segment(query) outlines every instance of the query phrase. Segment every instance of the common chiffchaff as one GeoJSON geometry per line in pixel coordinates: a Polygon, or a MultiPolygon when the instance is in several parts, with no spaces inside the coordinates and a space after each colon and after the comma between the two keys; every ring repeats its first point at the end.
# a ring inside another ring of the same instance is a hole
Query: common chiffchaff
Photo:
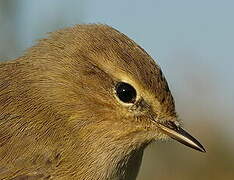
{"type": "Polygon", "coordinates": [[[21,57],[15,60],[1,63],[0,68],[0,179],[11,180],[35,179],[68,180],[135,180],[140,166],[144,148],[152,141],[169,137],[200,151],[205,151],[201,144],[181,128],[175,110],[174,101],[165,78],[160,68],[155,62],[140,46],[123,34],[106,25],[79,25],[54,32],[47,38],[41,40],[21,57]]]}

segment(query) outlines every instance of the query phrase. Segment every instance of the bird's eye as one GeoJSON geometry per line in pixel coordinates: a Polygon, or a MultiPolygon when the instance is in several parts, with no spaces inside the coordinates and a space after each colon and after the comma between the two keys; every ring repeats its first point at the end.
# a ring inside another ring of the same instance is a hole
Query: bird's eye
{"type": "Polygon", "coordinates": [[[136,99],[136,92],[135,88],[130,85],[130,84],[122,82],[119,82],[116,86],[116,93],[118,97],[122,102],[127,103],[134,103],[136,99]]]}

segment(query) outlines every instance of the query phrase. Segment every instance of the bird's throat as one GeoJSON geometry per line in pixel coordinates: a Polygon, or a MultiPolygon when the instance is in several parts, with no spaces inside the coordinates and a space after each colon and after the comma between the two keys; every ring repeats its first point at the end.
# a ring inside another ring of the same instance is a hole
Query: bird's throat
{"type": "Polygon", "coordinates": [[[139,171],[142,159],[144,149],[143,148],[139,148],[139,149],[132,150],[128,153],[124,154],[126,153],[119,154],[118,149],[114,154],[113,150],[112,152],[99,154],[95,159],[93,159],[91,164],[86,161],[88,164],[89,168],[84,168],[89,171],[83,174],[89,174],[91,180],[92,179],[115,180],[135,180],[139,171]]]}
{"type": "Polygon", "coordinates": [[[78,144],[76,152],[70,152],[72,153],[76,153],[77,160],[72,161],[78,165],[76,165],[79,179],[88,179],[93,180],[97,179],[110,180],[135,180],[137,176],[140,167],[145,146],[133,144],[129,143],[129,140],[117,139],[113,140],[113,137],[105,135],[101,136],[101,133],[99,132],[100,137],[96,139],[92,139],[94,135],[89,136],[90,139],[86,139],[78,144]],[[85,178],[80,176],[85,175],[85,178]]]}

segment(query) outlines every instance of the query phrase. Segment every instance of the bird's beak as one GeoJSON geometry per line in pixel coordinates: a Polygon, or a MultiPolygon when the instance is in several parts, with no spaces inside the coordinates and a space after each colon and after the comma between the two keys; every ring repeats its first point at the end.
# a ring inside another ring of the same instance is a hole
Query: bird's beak
{"type": "Polygon", "coordinates": [[[206,152],[203,146],[193,137],[187,132],[184,130],[179,126],[174,123],[176,122],[170,121],[165,121],[164,123],[158,122],[157,121],[158,127],[164,134],[165,134],[181,143],[192,148],[202,152],[206,152]]]}

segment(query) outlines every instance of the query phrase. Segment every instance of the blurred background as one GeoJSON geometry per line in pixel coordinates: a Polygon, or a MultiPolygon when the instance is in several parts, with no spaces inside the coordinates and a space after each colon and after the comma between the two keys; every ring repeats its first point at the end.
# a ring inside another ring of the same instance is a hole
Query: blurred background
{"type": "Polygon", "coordinates": [[[234,62],[234,1],[230,0],[198,0],[194,1],[186,0],[133,0],[104,0],[100,1],[96,0],[39,0],[23,0],[19,1],[11,0],[0,0],[0,61],[13,59],[21,55],[40,38],[45,37],[47,32],[81,23],[103,23],[113,26],[133,39],[139,44],[160,64],[167,79],[175,99],[178,113],[188,131],[200,140],[207,150],[207,153],[199,153],[173,141],[153,143],[146,150],[138,180],[171,180],[207,180],[234,179],[234,62]]]}

